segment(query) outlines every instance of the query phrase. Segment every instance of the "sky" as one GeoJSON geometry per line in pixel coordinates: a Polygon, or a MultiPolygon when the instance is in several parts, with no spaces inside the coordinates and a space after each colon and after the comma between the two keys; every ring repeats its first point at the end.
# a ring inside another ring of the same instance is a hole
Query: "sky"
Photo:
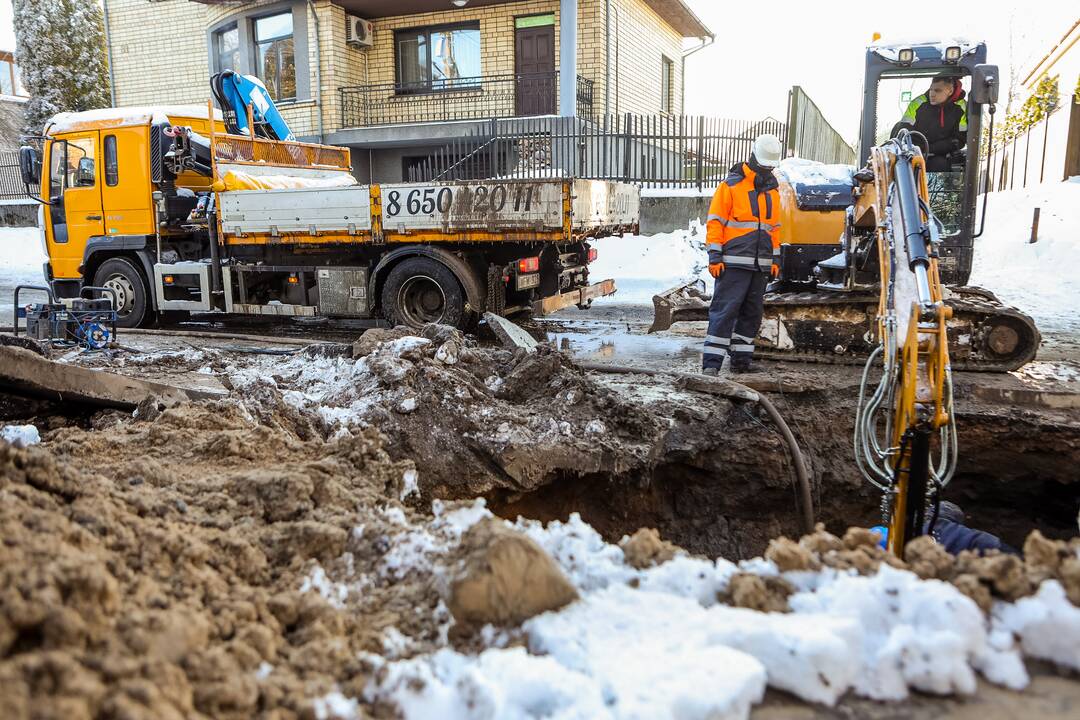
{"type": "MultiPolygon", "coordinates": [[[[784,118],[789,87],[800,84],[846,141],[857,140],[864,52],[875,32],[881,33],[883,42],[951,37],[987,42],[990,62],[999,65],[1005,78],[1027,72],[1080,16],[1073,3],[1047,0],[1025,2],[914,0],[903,2],[865,2],[857,6],[836,0],[749,2],[731,2],[727,0],[685,0],[716,36],[716,43],[687,59],[686,113],[756,120],[767,115],[784,118]]],[[[0,49],[15,49],[10,0],[0,0],[0,49]]]]}

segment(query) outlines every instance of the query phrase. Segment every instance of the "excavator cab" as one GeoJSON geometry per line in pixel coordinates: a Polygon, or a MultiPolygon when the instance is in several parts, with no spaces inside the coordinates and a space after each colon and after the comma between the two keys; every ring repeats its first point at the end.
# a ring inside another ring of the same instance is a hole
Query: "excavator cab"
{"type": "Polygon", "coordinates": [[[997,97],[988,95],[987,78],[996,82],[997,68],[986,64],[986,44],[953,41],[870,46],[867,50],[861,124],[857,159],[861,163],[867,162],[872,148],[880,146],[896,134],[899,124],[911,102],[927,92],[935,78],[955,78],[964,93],[954,101],[954,107],[941,109],[942,123],[946,122],[946,111],[964,111],[962,127],[966,132],[962,143],[950,148],[930,147],[931,142],[914,128],[913,138],[928,158],[927,177],[931,208],[940,225],[938,229],[942,240],[940,266],[942,281],[947,285],[965,285],[969,279],[972,267],[974,238],[978,235],[976,205],[980,183],[980,158],[983,127],[987,108],[997,97]]]}

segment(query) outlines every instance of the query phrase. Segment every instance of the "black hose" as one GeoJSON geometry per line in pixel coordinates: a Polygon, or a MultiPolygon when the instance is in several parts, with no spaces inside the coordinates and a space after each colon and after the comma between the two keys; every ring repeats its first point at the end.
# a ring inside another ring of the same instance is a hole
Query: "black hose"
{"type": "MultiPolygon", "coordinates": [[[[723,378],[724,382],[734,386],[740,391],[735,397],[742,400],[753,399],[762,407],[779,430],[792,458],[792,462],[800,497],[800,513],[804,534],[814,533],[815,523],[811,487],[802,452],[790,428],[774,405],[765,395],[729,378],[723,378]]],[[[598,372],[616,374],[639,374],[651,376],[666,375],[699,379],[706,379],[702,376],[674,371],[663,371],[600,363],[577,363],[584,369],[598,372]]]]}

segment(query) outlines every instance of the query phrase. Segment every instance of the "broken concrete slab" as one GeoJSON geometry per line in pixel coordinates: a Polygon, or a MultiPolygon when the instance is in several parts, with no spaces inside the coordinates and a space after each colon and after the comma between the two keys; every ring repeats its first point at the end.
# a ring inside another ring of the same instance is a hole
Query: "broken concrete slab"
{"type": "Polygon", "coordinates": [[[0,350],[0,390],[24,397],[41,398],[58,402],[71,402],[130,410],[134,408],[148,396],[153,396],[168,404],[187,400],[212,399],[225,396],[228,392],[205,389],[185,389],[162,383],[141,380],[103,371],[54,362],[24,348],[3,346],[0,350]]]}
{"type": "Polygon", "coordinates": [[[485,320],[503,345],[511,350],[523,349],[529,352],[534,352],[540,343],[520,327],[509,320],[493,313],[488,312],[483,315],[485,320]]]}

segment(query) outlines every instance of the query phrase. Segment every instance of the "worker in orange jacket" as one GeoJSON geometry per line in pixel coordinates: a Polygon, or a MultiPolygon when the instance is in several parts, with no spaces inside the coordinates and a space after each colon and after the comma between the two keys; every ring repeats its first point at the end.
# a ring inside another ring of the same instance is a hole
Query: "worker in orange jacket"
{"type": "Polygon", "coordinates": [[[769,279],[777,277],[779,272],[779,202],[778,183],[772,172],[781,160],[782,148],[777,136],[765,133],[754,140],[751,157],[745,162],[735,165],[715,192],[710,208],[707,226],[707,245],[710,274],[716,279],[709,315],[709,325],[703,352],[703,373],[716,376],[723,367],[724,359],[730,356],[730,372],[750,372],[755,339],[759,330],[764,308],[764,295],[769,279]]]}

